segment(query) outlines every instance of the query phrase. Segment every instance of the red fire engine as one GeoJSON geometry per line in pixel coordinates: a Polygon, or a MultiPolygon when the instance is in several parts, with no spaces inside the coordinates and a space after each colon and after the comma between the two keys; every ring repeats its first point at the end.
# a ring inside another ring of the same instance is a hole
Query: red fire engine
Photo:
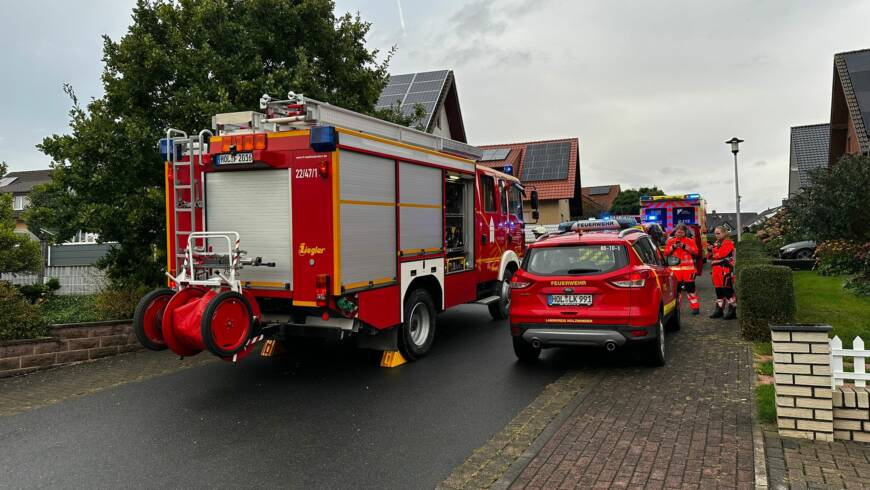
{"type": "MultiPolygon", "coordinates": [[[[425,355],[433,343],[437,312],[469,302],[485,304],[494,318],[506,318],[510,303],[510,280],[524,252],[522,211],[524,191],[518,179],[476,164],[481,152],[474,147],[292,94],[285,100],[261,99],[261,111],[214,115],[214,134],[206,130],[193,137],[171,128],[160,145],[165,162],[169,288],[152,291],[141,300],[135,315],[136,333],[144,347],[157,350],[168,348],[182,357],[205,351],[234,362],[249,354],[260,340],[313,336],[355,337],[360,347],[400,353],[409,361],[425,355]]],[[[536,192],[531,193],[532,208],[537,208],[536,192]]]]}

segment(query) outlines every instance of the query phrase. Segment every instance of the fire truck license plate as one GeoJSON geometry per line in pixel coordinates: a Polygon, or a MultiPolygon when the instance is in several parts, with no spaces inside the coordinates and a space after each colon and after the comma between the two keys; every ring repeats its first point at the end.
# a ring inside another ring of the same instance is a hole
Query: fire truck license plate
{"type": "Polygon", "coordinates": [[[548,295],[548,306],[592,306],[592,295],[548,295]]]}
{"type": "Polygon", "coordinates": [[[219,155],[217,165],[225,165],[242,164],[253,163],[253,153],[238,153],[236,154],[225,154],[219,155]]]}

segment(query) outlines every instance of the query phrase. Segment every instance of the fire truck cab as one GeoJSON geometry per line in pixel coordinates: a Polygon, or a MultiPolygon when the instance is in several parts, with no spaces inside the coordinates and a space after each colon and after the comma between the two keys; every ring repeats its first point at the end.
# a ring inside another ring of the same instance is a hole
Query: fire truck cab
{"type": "Polygon", "coordinates": [[[425,355],[433,344],[437,313],[465,302],[485,304],[494,318],[507,318],[510,304],[510,281],[524,254],[523,188],[517,178],[476,164],[481,152],[476,148],[292,94],[285,100],[261,99],[261,112],[222,113],[213,118],[214,134],[206,130],[193,137],[172,129],[160,143],[165,162],[168,286],[142,298],[133,322],[141,344],[154,350],[167,348],[184,357],[206,350],[226,360],[236,361],[249,354],[257,342],[270,338],[292,342],[294,337],[354,337],[360,347],[399,352],[409,361],[425,355]]]}

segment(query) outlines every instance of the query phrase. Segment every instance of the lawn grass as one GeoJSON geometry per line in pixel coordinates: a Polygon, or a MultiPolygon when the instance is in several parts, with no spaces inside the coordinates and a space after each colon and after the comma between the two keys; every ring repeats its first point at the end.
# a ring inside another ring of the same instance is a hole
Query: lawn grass
{"type": "Polygon", "coordinates": [[[756,364],[756,372],[761,375],[772,376],[773,374],[773,364],[772,360],[769,360],[756,364]]]}
{"type": "Polygon", "coordinates": [[[796,305],[796,319],[798,323],[812,323],[827,324],[833,327],[831,334],[839,336],[845,347],[850,348],[855,336],[861,336],[865,341],[870,340],[870,298],[857,296],[843,289],[842,284],[846,280],[846,276],[822,276],[813,271],[796,271],[794,275],[794,281],[796,305]]]}
{"type": "Polygon", "coordinates": [[[772,355],[772,342],[754,342],[754,352],[759,355],[763,355],[768,356],[772,355]]]}
{"type": "Polygon", "coordinates": [[[759,420],[763,422],[776,422],[775,390],[774,385],[770,384],[765,385],[758,385],[756,388],[756,401],[759,420]]]}

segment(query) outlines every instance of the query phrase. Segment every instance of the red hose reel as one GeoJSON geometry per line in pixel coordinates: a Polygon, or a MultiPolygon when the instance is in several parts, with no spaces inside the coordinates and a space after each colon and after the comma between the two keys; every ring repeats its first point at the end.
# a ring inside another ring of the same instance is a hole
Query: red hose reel
{"type": "Polygon", "coordinates": [[[134,331],[143,346],[152,350],[163,350],[168,348],[180,356],[191,356],[206,350],[226,360],[237,360],[250,352],[254,344],[256,325],[255,319],[261,316],[255,299],[249,295],[229,290],[217,290],[195,286],[182,289],[177,292],[167,289],[156,290],[143,297],[134,315],[134,331]]]}

